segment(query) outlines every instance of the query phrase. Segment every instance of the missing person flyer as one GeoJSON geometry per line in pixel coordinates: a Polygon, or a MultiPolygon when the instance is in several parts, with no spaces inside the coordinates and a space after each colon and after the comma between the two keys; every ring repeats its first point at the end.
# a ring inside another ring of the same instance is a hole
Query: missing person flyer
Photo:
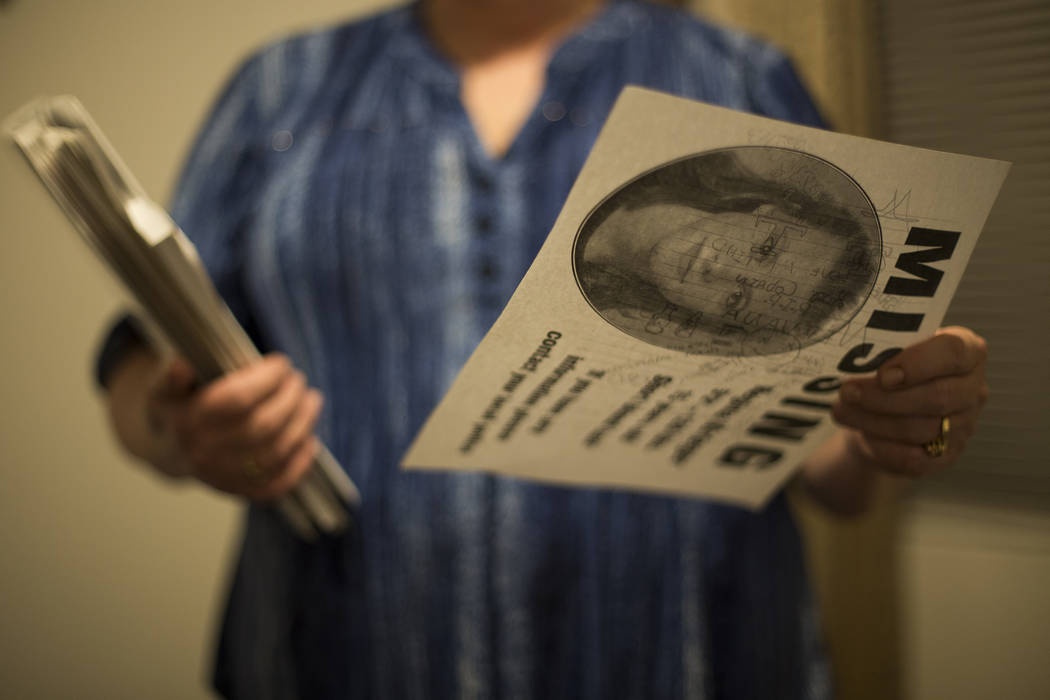
{"type": "Polygon", "coordinates": [[[632,87],[623,91],[541,251],[509,303],[412,444],[402,463],[404,468],[481,471],[566,485],[620,488],[718,499],[759,508],[835,429],[829,412],[843,376],[869,373],[902,348],[931,335],[940,324],[1009,167],[1007,163],[908,147],[807,128],[632,87]]]}

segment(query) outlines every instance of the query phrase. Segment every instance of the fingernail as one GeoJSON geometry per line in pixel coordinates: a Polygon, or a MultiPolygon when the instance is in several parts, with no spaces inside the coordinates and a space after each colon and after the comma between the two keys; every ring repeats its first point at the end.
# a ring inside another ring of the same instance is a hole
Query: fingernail
{"type": "Polygon", "coordinates": [[[860,401],[861,397],[861,390],[856,385],[848,384],[841,389],[841,395],[844,401],[848,403],[856,403],[860,401]]]}
{"type": "Polygon", "coordinates": [[[904,371],[898,367],[892,367],[881,372],[879,377],[881,386],[884,388],[893,388],[903,383],[904,379],[904,371]]]}

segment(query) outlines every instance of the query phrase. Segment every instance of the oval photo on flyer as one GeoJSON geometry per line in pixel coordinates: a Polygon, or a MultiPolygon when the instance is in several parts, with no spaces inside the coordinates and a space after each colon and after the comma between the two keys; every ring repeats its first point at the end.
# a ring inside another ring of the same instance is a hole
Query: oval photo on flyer
{"type": "Polygon", "coordinates": [[[573,248],[573,273],[586,300],[603,319],[627,334],[658,347],[690,353],[743,357],[792,352],[825,339],[846,325],[866,302],[878,274],[883,243],[877,215],[868,196],[850,176],[825,160],[796,150],[748,145],[702,153],[667,163],[638,177],[614,191],[589,214],[578,231],[573,248]]]}

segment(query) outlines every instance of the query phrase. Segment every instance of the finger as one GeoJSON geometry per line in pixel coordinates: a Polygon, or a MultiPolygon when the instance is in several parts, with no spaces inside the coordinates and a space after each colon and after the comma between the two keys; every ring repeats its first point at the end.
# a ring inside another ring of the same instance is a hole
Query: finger
{"type": "Polygon", "coordinates": [[[177,400],[189,395],[196,389],[199,379],[197,373],[187,361],[180,357],[175,357],[162,372],[151,392],[153,398],[159,401],[168,401],[177,400]]]}
{"type": "MultiPolygon", "coordinates": [[[[833,418],[839,424],[859,431],[868,437],[910,445],[921,445],[932,441],[939,437],[941,430],[941,417],[911,416],[900,416],[872,413],[857,407],[837,402],[832,409],[833,418]]],[[[949,415],[950,433],[966,439],[976,431],[977,409],[949,415]]]]}
{"type": "Polygon", "coordinates": [[[928,470],[927,463],[930,458],[920,446],[911,445],[873,438],[865,438],[864,440],[873,459],[887,472],[901,476],[917,477],[923,475],[928,470]]]}
{"type": "Polygon", "coordinates": [[[908,347],[884,363],[877,372],[878,383],[885,389],[897,389],[915,386],[938,377],[966,375],[984,363],[987,356],[987,348],[985,340],[968,329],[960,327],[941,328],[933,337],[908,347]]]}
{"type": "Polygon", "coordinates": [[[286,467],[266,484],[248,493],[249,498],[260,501],[268,501],[276,498],[290,490],[307,472],[311,467],[315,456],[319,448],[320,442],[316,437],[312,436],[301,444],[288,461],[286,467]]]}
{"type": "Polygon", "coordinates": [[[959,413],[980,407],[987,395],[987,390],[983,370],[962,376],[939,377],[918,386],[895,390],[884,390],[875,377],[851,380],[843,385],[839,395],[841,403],[870,412],[883,414],[939,417],[959,413]]]}
{"type": "Polygon", "coordinates": [[[264,464],[266,472],[275,468],[281,459],[273,456],[273,443],[281,437],[300,410],[307,393],[305,375],[293,370],[284,380],[278,389],[247,415],[205,421],[199,420],[197,424],[185,425],[180,421],[179,433],[183,435],[183,445],[198,461],[233,460],[250,458],[264,464]]]}
{"type": "Polygon", "coordinates": [[[235,425],[231,425],[225,436],[229,445],[242,449],[257,451],[265,448],[282,434],[298,411],[306,395],[308,389],[305,377],[301,372],[292,371],[282,382],[278,389],[235,425]]]}
{"type": "Polygon", "coordinates": [[[240,450],[215,448],[195,447],[188,452],[193,475],[202,482],[216,489],[236,495],[249,496],[265,486],[271,481],[272,477],[258,462],[240,450]]]}
{"type": "Polygon", "coordinates": [[[280,354],[271,354],[249,366],[230,373],[204,387],[195,399],[188,418],[191,424],[197,425],[206,423],[227,422],[242,417],[279,389],[284,380],[294,371],[287,357],[280,354]]]}
{"type": "Polygon", "coordinates": [[[944,469],[955,462],[965,445],[965,439],[960,436],[953,437],[949,435],[948,446],[944,454],[937,457],[931,457],[922,446],[906,444],[867,436],[862,438],[870,457],[885,471],[902,476],[917,477],[944,469]]]}
{"type": "Polygon", "coordinates": [[[257,453],[256,459],[274,477],[287,467],[288,462],[301,445],[312,437],[316,423],[320,414],[323,402],[320,392],[311,389],[306,394],[289,422],[272,443],[268,444],[263,452],[257,453]]]}
{"type": "Polygon", "coordinates": [[[295,457],[304,444],[313,438],[313,431],[323,403],[320,392],[310,389],[297,404],[291,417],[271,442],[250,447],[229,440],[213,445],[203,445],[193,453],[196,460],[203,465],[202,472],[206,472],[214,486],[218,482],[221,488],[247,494],[254,493],[274,479],[279,479],[287,470],[295,467],[295,457]]]}

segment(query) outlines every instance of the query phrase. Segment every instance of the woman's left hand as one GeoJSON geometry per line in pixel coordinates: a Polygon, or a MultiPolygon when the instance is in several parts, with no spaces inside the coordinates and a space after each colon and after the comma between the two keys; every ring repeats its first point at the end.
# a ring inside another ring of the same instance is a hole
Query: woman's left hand
{"type": "Polygon", "coordinates": [[[887,472],[915,477],[941,470],[956,462],[976,428],[979,413],[987,399],[989,391],[985,380],[986,346],[985,340],[966,327],[941,328],[932,338],[908,347],[882,365],[875,376],[844,381],[833,411],[834,420],[847,428],[849,446],[868,462],[887,472]],[[946,425],[944,453],[938,455],[936,443],[946,425]]]}

